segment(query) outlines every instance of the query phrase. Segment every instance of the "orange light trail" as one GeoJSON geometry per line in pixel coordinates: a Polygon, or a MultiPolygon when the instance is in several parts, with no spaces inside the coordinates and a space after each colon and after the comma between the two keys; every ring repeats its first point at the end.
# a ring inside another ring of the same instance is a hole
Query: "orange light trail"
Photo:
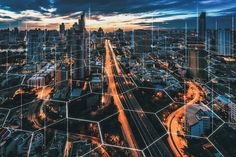
{"type": "MultiPolygon", "coordinates": [[[[115,55],[110,53],[113,53],[111,49],[110,41],[106,40],[105,43],[106,54],[105,65],[106,70],[108,78],[109,86],[110,89],[111,87],[111,91],[114,101],[114,102],[117,108],[120,112],[119,111],[118,119],[121,124],[122,128],[122,130],[128,143],[130,147],[134,148],[138,148],[138,146],[135,140],[134,136],[130,127],[126,116],[123,110],[121,102],[116,87],[114,76],[112,68],[112,64],[111,62],[112,58],[111,56],[115,57],[113,56],[115,55]]],[[[140,156],[139,152],[133,151],[132,150],[132,155],[136,157],[140,156]]],[[[114,58],[113,59],[114,61],[114,58]]]]}
{"type": "Polygon", "coordinates": [[[203,100],[203,90],[199,88],[199,86],[197,83],[193,82],[187,82],[188,87],[189,87],[186,94],[186,100],[191,100],[188,102],[183,106],[174,112],[173,112],[168,116],[166,121],[165,124],[167,126],[169,135],[168,137],[168,141],[169,145],[176,157],[182,157],[180,156],[187,157],[189,156],[184,152],[184,148],[187,147],[187,141],[183,139],[184,138],[178,136],[177,132],[181,130],[178,129],[183,127],[178,123],[178,119],[183,117],[185,109],[189,106],[195,103],[199,102],[203,100]]]}

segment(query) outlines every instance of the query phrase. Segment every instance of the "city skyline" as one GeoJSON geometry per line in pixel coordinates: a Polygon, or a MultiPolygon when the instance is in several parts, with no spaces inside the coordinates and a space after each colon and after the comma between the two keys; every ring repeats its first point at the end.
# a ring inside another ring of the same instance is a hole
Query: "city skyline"
{"type": "Polygon", "coordinates": [[[104,28],[105,31],[112,31],[119,28],[126,30],[159,28],[164,29],[164,28],[181,29],[185,28],[186,23],[190,29],[197,28],[197,17],[200,12],[207,12],[207,28],[215,29],[216,27],[221,28],[226,28],[233,29],[236,20],[234,20],[236,7],[235,6],[236,2],[232,0],[223,1],[221,0],[210,0],[188,1],[183,0],[179,1],[162,0],[160,1],[154,2],[150,0],[140,1],[134,0],[130,1],[126,0],[121,2],[113,2],[108,0],[98,1],[73,1],[69,2],[61,0],[56,1],[54,0],[39,1],[41,0],[17,1],[12,0],[8,1],[0,1],[0,28],[9,28],[18,27],[21,29],[32,29],[37,28],[46,29],[57,29],[60,23],[65,23],[66,28],[70,28],[77,20],[77,16],[84,10],[86,13],[86,27],[91,30],[96,30],[100,27],[104,28]],[[22,1],[26,5],[21,5],[22,1]]]}

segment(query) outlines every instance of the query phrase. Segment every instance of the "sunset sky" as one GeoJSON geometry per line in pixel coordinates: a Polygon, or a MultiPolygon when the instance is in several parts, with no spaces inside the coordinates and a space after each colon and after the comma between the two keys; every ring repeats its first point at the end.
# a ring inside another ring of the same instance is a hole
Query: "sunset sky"
{"type": "Polygon", "coordinates": [[[137,29],[148,29],[152,27],[157,28],[158,26],[162,28],[184,28],[186,22],[189,28],[195,28],[198,14],[202,11],[207,11],[207,24],[208,28],[216,28],[216,23],[219,28],[231,28],[235,25],[236,0],[200,0],[196,1],[186,0],[0,0],[0,28],[14,27],[17,26],[23,29],[41,28],[54,29],[58,29],[58,25],[63,22],[65,23],[67,28],[71,26],[78,18],[82,11],[86,11],[86,24],[87,28],[93,30],[102,27],[107,31],[111,31],[120,28],[128,30],[137,29]],[[90,9],[91,16],[89,17],[89,11],[90,9]],[[234,24],[231,24],[233,20],[234,24]]]}

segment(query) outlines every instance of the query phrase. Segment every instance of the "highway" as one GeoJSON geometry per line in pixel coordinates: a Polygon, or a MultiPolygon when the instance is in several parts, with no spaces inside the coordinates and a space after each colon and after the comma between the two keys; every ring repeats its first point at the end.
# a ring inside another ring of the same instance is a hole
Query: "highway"
{"type": "MultiPolygon", "coordinates": [[[[188,88],[187,92],[185,96],[185,97],[188,102],[183,106],[174,112],[171,113],[167,118],[165,125],[167,126],[169,135],[168,137],[168,141],[169,145],[176,157],[186,157],[189,155],[185,154],[185,153],[183,149],[186,147],[187,147],[187,142],[182,137],[178,136],[177,131],[181,132],[183,127],[178,121],[180,118],[184,118],[184,113],[187,107],[193,104],[203,101],[203,97],[204,93],[203,90],[201,90],[198,84],[193,82],[189,82],[191,81],[187,82],[188,88]]],[[[180,134],[184,134],[184,131],[183,133],[180,134]]]]}
{"type": "MultiPolygon", "coordinates": [[[[105,57],[105,67],[108,79],[109,87],[111,91],[112,97],[113,95],[114,102],[119,112],[118,119],[121,125],[123,133],[127,141],[129,146],[132,148],[138,148],[138,146],[135,139],[132,131],[129,124],[123,109],[116,87],[115,79],[112,66],[112,53],[110,49],[109,44],[110,44],[108,40],[106,40],[105,43],[106,56],[105,57]]],[[[135,151],[132,151],[132,156],[137,157],[142,156],[139,152],[135,151]]]]}
{"type": "MultiPolygon", "coordinates": [[[[119,103],[121,107],[118,109],[122,109],[122,105],[123,105],[128,109],[137,111],[139,112],[130,112],[130,114],[132,121],[130,122],[134,123],[138,131],[139,132],[134,134],[140,134],[140,136],[146,148],[148,146],[157,139],[161,136],[156,130],[155,128],[146,115],[141,113],[144,113],[142,109],[134,95],[131,91],[127,93],[127,90],[132,88],[129,79],[128,81],[128,76],[124,73],[120,65],[117,60],[114,52],[111,45],[110,41],[106,40],[105,45],[106,49],[107,50],[105,51],[110,53],[112,57],[108,58],[110,63],[112,60],[113,66],[106,66],[106,69],[109,77],[111,75],[114,81],[114,76],[118,76],[120,77],[115,77],[115,81],[111,83],[109,80],[109,85],[113,87],[116,91],[116,95],[112,95],[116,97],[114,100],[117,99],[114,103],[119,103]],[[120,97],[117,96],[117,91],[119,91],[124,94],[120,97]]],[[[167,157],[172,156],[172,153],[164,143],[164,142],[160,140],[147,149],[150,156],[155,157],[167,157]]],[[[125,113],[122,110],[122,117],[126,117],[125,113]]],[[[130,131],[126,130],[127,134],[128,134],[132,133],[130,131]]],[[[134,148],[139,148],[136,143],[134,148]]],[[[125,118],[127,122],[128,125],[128,121],[127,118],[125,118]]],[[[134,135],[132,135],[132,139],[134,139],[134,135]]],[[[122,122],[121,121],[122,127],[124,122],[122,122]]],[[[129,144],[130,143],[128,138],[127,140],[129,144]]],[[[132,147],[131,144],[130,147],[132,147]]]]}

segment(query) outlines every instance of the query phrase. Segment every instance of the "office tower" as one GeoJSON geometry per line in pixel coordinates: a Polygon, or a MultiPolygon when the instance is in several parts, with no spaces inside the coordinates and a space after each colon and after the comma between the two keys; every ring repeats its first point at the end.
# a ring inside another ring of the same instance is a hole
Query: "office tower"
{"type": "Polygon", "coordinates": [[[65,32],[65,24],[63,23],[59,26],[59,30],[60,34],[64,34],[65,32]]]}
{"type": "Polygon", "coordinates": [[[98,29],[97,36],[99,38],[105,37],[104,36],[104,32],[102,28],[101,27],[98,29]]]}
{"type": "Polygon", "coordinates": [[[135,48],[134,34],[134,30],[132,30],[131,37],[131,49],[134,50],[135,48]]]}
{"type": "Polygon", "coordinates": [[[117,38],[119,41],[123,41],[124,39],[124,31],[123,30],[119,28],[119,29],[115,31],[115,34],[117,38]]]}
{"type": "Polygon", "coordinates": [[[28,63],[33,62],[40,62],[44,57],[43,48],[44,36],[44,32],[40,30],[29,30],[31,31],[27,32],[26,42],[27,50],[27,61],[28,63]]]}
{"type": "Polygon", "coordinates": [[[138,29],[140,30],[135,30],[133,35],[134,37],[134,44],[135,42],[134,48],[134,52],[137,53],[147,53],[152,51],[151,47],[152,43],[152,35],[151,30],[146,30],[138,29]]]}
{"type": "Polygon", "coordinates": [[[206,28],[206,12],[202,12],[199,17],[198,20],[198,26],[199,24],[198,30],[198,34],[199,40],[205,42],[206,28]]]}
{"type": "Polygon", "coordinates": [[[233,34],[232,32],[233,38],[233,46],[232,49],[233,47],[232,56],[234,56],[235,58],[236,52],[236,29],[234,29],[232,30],[233,34]]]}
{"type": "Polygon", "coordinates": [[[71,48],[74,58],[75,56],[75,61],[73,69],[73,79],[78,80],[83,80],[85,77],[85,71],[86,71],[84,63],[85,63],[88,57],[87,50],[87,37],[88,35],[85,26],[85,13],[83,13],[80,18],[79,20],[79,24],[78,25],[76,24],[73,25],[71,43],[71,48]]]}
{"type": "MultiPolygon", "coordinates": [[[[9,41],[11,43],[16,43],[17,42],[18,34],[19,36],[19,31],[17,27],[15,27],[11,32],[10,30],[10,34],[9,41]]],[[[8,34],[8,36],[9,36],[9,35],[8,34]]]]}
{"type": "Polygon", "coordinates": [[[100,27],[97,32],[97,36],[99,40],[99,45],[102,45],[104,40],[104,32],[102,28],[100,27]]]}
{"type": "Polygon", "coordinates": [[[204,44],[200,43],[190,43],[192,44],[188,44],[188,64],[190,73],[193,78],[202,79],[204,80],[207,79],[207,73],[206,69],[208,65],[207,62],[207,58],[208,52],[203,49],[205,48],[204,44]]]}
{"type": "Polygon", "coordinates": [[[229,29],[219,29],[217,32],[217,54],[220,55],[227,56],[231,56],[232,54],[233,46],[232,42],[233,44],[232,38],[233,40],[233,34],[231,30],[229,29]]]}
{"type": "Polygon", "coordinates": [[[85,30],[85,13],[83,12],[79,20],[79,29],[84,30],[85,30]]]}
{"type": "Polygon", "coordinates": [[[96,35],[97,33],[97,41],[96,41],[98,45],[98,46],[102,46],[103,45],[104,37],[105,34],[102,28],[100,27],[97,32],[96,35]]]}

